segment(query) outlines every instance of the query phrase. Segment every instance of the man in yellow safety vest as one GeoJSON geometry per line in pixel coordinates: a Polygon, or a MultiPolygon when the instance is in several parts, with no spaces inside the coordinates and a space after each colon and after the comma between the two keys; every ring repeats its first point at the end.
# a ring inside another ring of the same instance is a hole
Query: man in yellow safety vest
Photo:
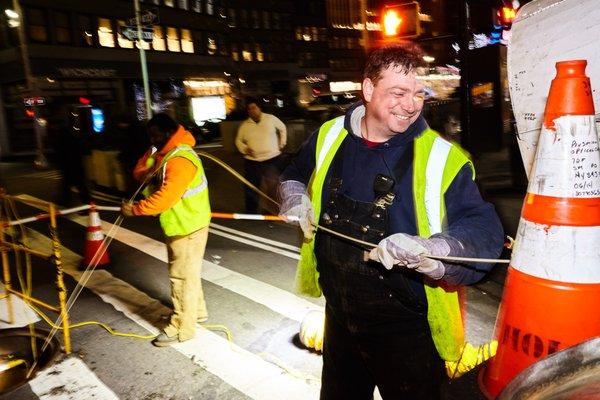
{"type": "Polygon", "coordinates": [[[443,372],[443,361],[458,361],[463,347],[464,334],[458,297],[459,286],[476,282],[491,268],[491,264],[459,264],[428,258],[424,255],[493,258],[499,257],[503,242],[502,227],[492,206],[483,201],[474,182],[473,166],[465,152],[430,129],[421,114],[425,92],[418,75],[424,65],[418,48],[402,45],[394,45],[374,50],[367,60],[362,88],[364,101],[353,106],[345,115],[327,122],[308,140],[282,176],[279,190],[282,202],[280,215],[298,220],[305,237],[297,274],[297,287],[303,293],[318,297],[323,291],[326,301],[326,310],[321,399],[371,399],[376,385],[384,399],[439,399],[443,372]],[[378,245],[374,249],[314,228],[314,222],[350,237],[378,245]]]}
{"type": "Polygon", "coordinates": [[[211,216],[207,180],[200,159],[193,149],[195,140],[191,133],[186,130],[166,114],[156,114],[147,124],[153,146],[138,162],[134,170],[134,177],[141,182],[151,175],[150,184],[144,192],[148,197],[134,204],[123,204],[122,209],[123,216],[159,215],[160,223],[166,237],[172,302],[174,310],[169,323],[161,334],[153,342],[154,346],[163,347],[194,338],[197,322],[205,322],[208,317],[200,276],[211,216]]]}

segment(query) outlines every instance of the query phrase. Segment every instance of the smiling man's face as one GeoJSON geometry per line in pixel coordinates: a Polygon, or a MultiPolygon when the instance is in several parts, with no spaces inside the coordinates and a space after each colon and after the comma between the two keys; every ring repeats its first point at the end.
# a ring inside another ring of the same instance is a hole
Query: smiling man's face
{"type": "Polygon", "coordinates": [[[407,71],[395,66],[391,66],[381,72],[379,80],[375,83],[368,78],[363,81],[363,95],[366,102],[368,126],[369,132],[376,129],[379,135],[390,138],[406,131],[411,124],[416,121],[422,110],[425,96],[424,87],[416,78],[414,71],[407,71]]]}

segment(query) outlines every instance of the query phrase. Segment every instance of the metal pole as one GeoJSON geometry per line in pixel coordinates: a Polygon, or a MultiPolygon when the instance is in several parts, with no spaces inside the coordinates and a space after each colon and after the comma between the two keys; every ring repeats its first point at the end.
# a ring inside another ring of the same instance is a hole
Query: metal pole
{"type": "Polygon", "coordinates": [[[145,51],[143,47],[142,32],[140,17],[140,11],[139,0],[134,0],[135,14],[137,29],[137,34],[138,36],[137,43],[140,55],[140,60],[142,72],[144,90],[147,116],[149,120],[152,116],[152,110],[151,105],[149,85],[146,58],[145,51]]]}
{"type": "MultiPolygon", "coordinates": [[[[21,7],[20,6],[19,0],[13,0],[13,8],[19,17],[18,33],[23,64],[29,95],[34,97],[38,97],[37,83],[32,74],[28,51],[27,40],[25,34],[24,21],[21,7]]],[[[33,114],[33,125],[36,141],[36,159],[34,163],[38,167],[43,168],[47,167],[48,164],[44,154],[43,145],[43,138],[46,133],[46,122],[41,120],[38,109],[38,107],[35,103],[32,107],[33,114]]]]}
{"type": "Polygon", "coordinates": [[[12,304],[11,293],[12,289],[10,271],[8,253],[8,251],[5,245],[5,233],[4,228],[6,225],[0,220],[0,247],[3,271],[4,289],[6,296],[2,296],[1,298],[6,298],[6,305],[7,309],[8,323],[10,324],[14,323],[13,305],[12,304]]]}
{"type": "Polygon", "coordinates": [[[470,109],[471,105],[470,82],[469,50],[468,46],[471,38],[469,7],[468,0],[460,0],[459,21],[460,30],[459,35],[459,43],[460,75],[461,73],[460,86],[461,114],[461,134],[460,141],[463,147],[469,150],[471,146],[470,141],[470,109]]]}

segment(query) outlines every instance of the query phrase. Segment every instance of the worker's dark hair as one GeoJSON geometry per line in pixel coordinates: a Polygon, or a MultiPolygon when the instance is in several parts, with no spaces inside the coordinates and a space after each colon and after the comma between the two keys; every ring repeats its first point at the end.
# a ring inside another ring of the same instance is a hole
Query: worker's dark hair
{"type": "Polygon", "coordinates": [[[397,44],[389,45],[372,50],[369,55],[366,62],[363,74],[363,78],[369,78],[375,84],[379,81],[382,72],[390,67],[398,68],[400,72],[407,73],[419,67],[424,67],[425,63],[423,59],[423,51],[415,44],[407,42],[397,44]]]}
{"type": "Polygon", "coordinates": [[[178,130],[179,124],[172,118],[168,114],[164,113],[158,113],[153,116],[147,123],[147,128],[156,127],[160,131],[164,133],[172,134],[178,130]]]}

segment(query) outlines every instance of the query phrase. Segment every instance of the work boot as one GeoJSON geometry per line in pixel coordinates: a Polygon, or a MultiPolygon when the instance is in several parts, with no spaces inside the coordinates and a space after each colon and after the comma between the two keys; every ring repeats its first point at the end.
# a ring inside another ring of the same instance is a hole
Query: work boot
{"type": "Polygon", "coordinates": [[[152,342],[153,345],[157,347],[165,347],[170,346],[179,342],[178,337],[177,335],[172,336],[168,336],[165,332],[161,332],[152,342]]]}

